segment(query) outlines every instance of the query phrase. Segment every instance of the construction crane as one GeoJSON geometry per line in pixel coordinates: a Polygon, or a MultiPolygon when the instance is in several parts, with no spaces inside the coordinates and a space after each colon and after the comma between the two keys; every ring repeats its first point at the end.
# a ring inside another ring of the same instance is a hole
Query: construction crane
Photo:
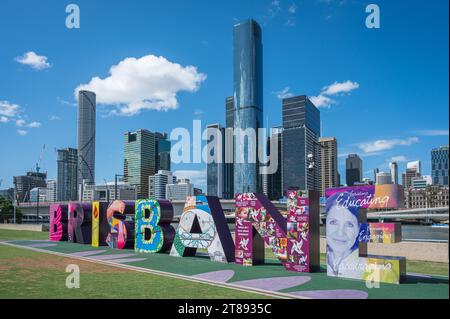
{"type": "Polygon", "coordinates": [[[40,164],[41,166],[44,150],[45,152],[45,144],[44,144],[41,150],[41,152],[37,163],[36,164],[36,171],[38,174],[41,167],[40,164]]]}

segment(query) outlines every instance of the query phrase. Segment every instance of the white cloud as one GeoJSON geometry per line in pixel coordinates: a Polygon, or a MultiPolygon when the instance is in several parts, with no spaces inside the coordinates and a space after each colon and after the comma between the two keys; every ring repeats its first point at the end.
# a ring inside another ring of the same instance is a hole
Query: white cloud
{"type": "Polygon", "coordinates": [[[411,145],[419,142],[419,139],[416,137],[409,137],[411,138],[403,139],[380,140],[379,140],[368,142],[361,143],[357,145],[364,153],[370,153],[383,151],[391,149],[395,147],[396,146],[409,146],[411,145]]]}
{"type": "Polygon", "coordinates": [[[5,117],[10,118],[14,117],[18,114],[20,110],[20,106],[16,104],[11,103],[7,101],[0,101],[0,115],[5,117]]]}
{"type": "Polygon", "coordinates": [[[351,80],[347,80],[347,81],[339,83],[340,82],[335,82],[332,84],[323,88],[321,94],[328,95],[334,95],[342,93],[347,93],[355,89],[359,88],[359,83],[350,81],[351,80]]]}
{"type": "Polygon", "coordinates": [[[322,107],[326,107],[330,108],[332,104],[336,103],[335,102],[334,100],[324,95],[320,95],[318,96],[314,96],[310,97],[311,102],[317,107],[319,108],[322,107]]]}
{"type": "Polygon", "coordinates": [[[41,56],[32,51],[28,51],[30,52],[26,52],[23,56],[16,57],[15,60],[17,62],[25,65],[29,65],[31,67],[36,70],[41,70],[52,67],[51,66],[51,64],[47,62],[48,58],[45,56],[41,56]]]}
{"type": "Polygon", "coordinates": [[[16,126],[21,127],[25,126],[26,122],[22,119],[18,119],[20,120],[16,120],[16,126]]]}
{"type": "Polygon", "coordinates": [[[355,89],[359,88],[359,83],[348,80],[344,82],[334,82],[333,84],[323,87],[320,94],[317,96],[313,96],[309,99],[314,103],[316,107],[320,108],[321,107],[325,107],[330,108],[332,104],[336,104],[336,101],[330,98],[330,96],[334,96],[345,93],[349,93],[355,89]]]}
{"type": "Polygon", "coordinates": [[[101,104],[114,106],[113,114],[129,116],[139,114],[142,110],[151,109],[161,111],[172,110],[178,108],[177,93],[181,91],[196,92],[199,88],[201,83],[206,79],[206,75],[197,71],[197,68],[191,65],[184,67],[179,64],[171,62],[161,56],[148,55],[140,58],[126,58],[117,64],[111,67],[109,71],[109,76],[103,79],[97,76],[92,78],[88,84],[83,84],[78,86],[75,91],[76,97],[79,90],[89,90],[95,92],[97,96],[97,102],[101,104]]]}
{"type": "Polygon", "coordinates": [[[173,173],[177,178],[177,179],[188,178],[193,185],[194,183],[194,187],[202,188],[203,191],[206,192],[206,169],[201,169],[203,170],[178,170],[173,173]]]}
{"type": "Polygon", "coordinates": [[[27,126],[27,127],[34,128],[39,128],[41,127],[41,123],[39,122],[34,121],[34,122],[29,123],[27,126]]]}
{"type": "Polygon", "coordinates": [[[288,8],[288,12],[292,14],[295,14],[296,12],[297,7],[295,6],[297,5],[293,4],[288,8]]]}
{"type": "Polygon", "coordinates": [[[390,159],[389,162],[406,162],[407,160],[407,158],[405,156],[401,155],[397,156],[395,156],[390,159]]]}
{"type": "Polygon", "coordinates": [[[26,130],[18,129],[17,132],[20,136],[24,136],[27,135],[28,132],[26,130]]]}
{"type": "Polygon", "coordinates": [[[4,116],[0,116],[0,123],[6,123],[10,120],[8,118],[4,116]]]}
{"type": "Polygon", "coordinates": [[[416,131],[417,134],[425,136],[449,136],[449,131],[448,129],[446,130],[422,130],[416,131]]]}
{"type": "Polygon", "coordinates": [[[274,92],[272,92],[272,94],[276,94],[277,98],[281,100],[282,99],[289,98],[293,96],[294,95],[290,92],[290,88],[288,87],[286,87],[280,91],[274,92]]]}
{"type": "Polygon", "coordinates": [[[55,115],[52,115],[49,117],[50,121],[60,120],[61,118],[60,117],[55,115]]]}

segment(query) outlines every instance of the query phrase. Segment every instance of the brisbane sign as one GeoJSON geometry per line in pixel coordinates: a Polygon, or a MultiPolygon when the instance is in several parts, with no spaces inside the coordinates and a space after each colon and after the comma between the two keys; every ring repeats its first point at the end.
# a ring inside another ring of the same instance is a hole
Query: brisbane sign
{"type": "MultiPolygon", "coordinates": [[[[287,271],[302,272],[320,272],[320,222],[318,193],[314,191],[290,190],[287,194],[287,210],[284,216],[265,195],[254,193],[236,193],[235,226],[234,239],[229,228],[218,197],[201,195],[188,197],[176,228],[172,224],[174,213],[172,203],[166,200],[146,199],[131,201],[116,200],[111,202],[70,202],[66,204],[55,203],[50,206],[50,240],[92,245],[93,247],[108,246],[113,249],[131,249],[143,253],[168,253],[174,257],[196,256],[197,249],[206,250],[212,262],[233,263],[245,266],[251,266],[264,263],[265,247],[269,248],[287,271]]],[[[395,243],[401,240],[400,223],[367,223],[367,208],[398,208],[399,194],[403,193],[398,185],[379,185],[327,189],[326,216],[326,248],[328,276],[392,283],[400,283],[406,275],[405,257],[373,256],[367,254],[367,243],[395,243]]]]}

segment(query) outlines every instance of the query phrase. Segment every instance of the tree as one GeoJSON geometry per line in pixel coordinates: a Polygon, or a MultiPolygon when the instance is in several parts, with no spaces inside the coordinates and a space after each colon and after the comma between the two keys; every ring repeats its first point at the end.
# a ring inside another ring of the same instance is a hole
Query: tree
{"type": "MultiPolygon", "coordinates": [[[[1,196],[0,197],[0,222],[7,223],[8,221],[12,221],[14,218],[14,209],[12,201],[1,196]]],[[[20,222],[21,220],[21,215],[19,209],[16,209],[16,222],[20,222]]]]}

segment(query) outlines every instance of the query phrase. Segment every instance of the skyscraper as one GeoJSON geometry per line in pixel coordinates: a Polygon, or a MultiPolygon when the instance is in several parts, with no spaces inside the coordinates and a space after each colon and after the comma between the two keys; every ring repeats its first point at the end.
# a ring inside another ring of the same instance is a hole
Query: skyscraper
{"type": "Polygon", "coordinates": [[[416,172],[421,174],[422,173],[421,168],[421,161],[419,160],[415,160],[417,161],[412,161],[407,163],[407,169],[415,170],[416,172]]]}
{"type": "Polygon", "coordinates": [[[432,181],[434,185],[449,186],[449,145],[446,146],[442,146],[438,148],[434,148],[431,153],[431,161],[432,181]]]}
{"type": "Polygon", "coordinates": [[[393,184],[399,184],[398,173],[398,166],[397,162],[391,162],[389,165],[391,175],[391,179],[393,184]]]}
{"type": "Polygon", "coordinates": [[[376,176],[376,180],[375,180],[377,185],[392,184],[391,172],[378,172],[376,176]]]}
{"type": "Polygon", "coordinates": [[[418,172],[416,167],[411,167],[406,169],[406,172],[402,173],[402,183],[405,189],[405,190],[411,187],[412,187],[412,181],[413,179],[421,177],[421,176],[420,172],[418,172]]]}
{"type": "Polygon", "coordinates": [[[83,184],[95,184],[95,146],[96,124],[96,95],[92,92],[82,90],[78,92],[78,170],[78,175],[77,179],[78,185],[78,190],[79,194],[82,194],[82,190],[83,184]]]}
{"type": "Polygon", "coordinates": [[[176,181],[176,176],[173,176],[172,172],[163,170],[159,170],[157,174],[153,174],[155,175],[149,177],[149,195],[148,193],[149,198],[162,199],[166,199],[166,185],[169,184],[174,184],[176,181]]]}
{"type": "Polygon", "coordinates": [[[155,136],[156,141],[155,142],[156,148],[155,152],[156,156],[156,163],[155,172],[159,171],[160,170],[165,170],[170,171],[171,167],[171,161],[170,154],[171,144],[170,140],[167,139],[167,134],[165,133],[161,133],[157,132],[156,131],[155,136]]]}
{"type": "Polygon", "coordinates": [[[234,121],[235,106],[233,96],[231,96],[226,98],[226,120],[225,139],[224,150],[225,154],[224,171],[224,182],[223,199],[233,199],[235,194],[234,193],[234,157],[233,153],[234,147],[234,133],[233,135],[234,121]]]}
{"type": "Polygon", "coordinates": [[[208,147],[207,152],[207,194],[210,196],[216,196],[223,199],[225,182],[224,180],[225,170],[224,164],[225,158],[224,150],[225,138],[225,129],[218,124],[212,124],[207,126],[206,130],[208,147]]]}
{"type": "Polygon", "coordinates": [[[349,154],[347,158],[346,159],[346,182],[347,186],[352,186],[357,182],[361,182],[362,180],[362,173],[363,169],[362,162],[361,158],[356,154],[349,154]]]}
{"type": "MultiPolygon", "coordinates": [[[[271,158],[277,159],[277,168],[275,172],[263,176],[266,181],[266,190],[268,198],[272,200],[278,200],[283,197],[282,180],[282,151],[283,131],[282,127],[272,127],[271,138],[268,137],[267,146],[267,151],[271,158]],[[277,145],[276,149],[271,148],[271,139],[273,144],[273,145],[277,145]]],[[[269,159],[268,166],[273,163],[271,163],[269,159]]]]}
{"type": "Polygon", "coordinates": [[[15,194],[18,198],[18,202],[26,202],[30,201],[30,192],[33,188],[38,187],[46,187],[46,181],[47,175],[46,173],[32,172],[27,172],[26,176],[14,176],[13,178],[15,194]]]}
{"type": "Polygon", "coordinates": [[[315,190],[319,191],[320,187],[320,164],[321,164],[319,139],[320,135],[320,112],[306,95],[282,99],[282,118],[283,122],[282,153],[283,158],[282,169],[282,173],[283,193],[290,189],[302,189],[315,190]]]}
{"type": "Polygon", "coordinates": [[[57,176],[56,197],[57,201],[70,201],[78,199],[78,171],[78,162],[79,158],[77,149],[73,148],[68,148],[64,149],[57,150],[57,176]]]}
{"type": "Polygon", "coordinates": [[[338,187],[339,185],[338,163],[337,146],[337,142],[336,138],[332,137],[328,137],[324,138],[319,138],[320,147],[321,153],[321,191],[320,195],[325,197],[325,190],[329,188],[338,187]]]}
{"type": "Polygon", "coordinates": [[[48,197],[48,201],[51,202],[56,202],[57,200],[57,180],[53,179],[47,181],[48,197]]]}
{"type": "Polygon", "coordinates": [[[234,117],[235,141],[234,146],[234,192],[256,192],[261,191],[262,185],[262,176],[259,171],[258,148],[258,137],[257,130],[262,125],[263,107],[263,56],[261,27],[253,20],[248,20],[234,25],[233,42],[233,95],[235,112],[234,117]],[[256,142],[249,141],[244,132],[244,131],[251,128],[256,136],[256,142]]]}
{"type": "Polygon", "coordinates": [[[377,178],[377,174],[380,172],[378,168],[376,168],[373,170],[374,176],[374,178],[373,179],[376,184],[377,178]]]}
{"type": "Polygon", "coordinates": [[[124,135],[124,181],[136,187],[136,193],[137,199],[147,198],[149,191],[149,176],[156,174],[156,141],[155,134],[145,129],[141,129],[134,132],[126,132],[124,135]]]}

